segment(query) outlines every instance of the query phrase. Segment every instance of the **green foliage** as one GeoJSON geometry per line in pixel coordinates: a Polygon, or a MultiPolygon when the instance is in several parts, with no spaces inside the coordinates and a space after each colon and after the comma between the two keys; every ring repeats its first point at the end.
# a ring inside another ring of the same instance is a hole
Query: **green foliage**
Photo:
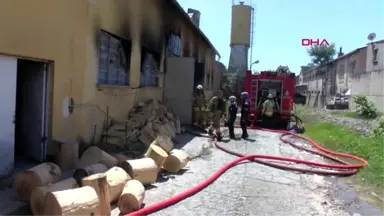
{"type": "Polygon", "coordinates": [[[377,117],[377,109],[375,108],[373,103],[366,98],[366,96],[357,96],[353,97],[354,102],[356,105],[357,110],[357,114],[367,118],[373,118],[377,117]]]}
{"type": "MultiPolygon", "coordinates": [[[[313,139],[328,148],[340,152],[347,152],[351,154],[356,155],[365,159],[366,159],[370,165],[359,171],[358,175],[362,177],[364,182],[374,185],[383,185],[384,167],[384,156],[382,138],[379,138],[367,136],[363,136],[352,130],[346,128],[342,125],[322,122],[323,123],[306,124],[306,130],[305,135],[313,139]]],[[[353,163],[356,161],[347,161],[353,163]]]]}
{"type": "Polygon", "coordinates": [[[320,45],[314,45],[310,47],[307,51],[309,56],[312,58],[312,62],[316,65],[322,65],[332,60],[333,60],[334,57],[336,53],[335,44],[332,44],[328,46],[327,45],[323,45],[319,46],[320,45]]]}
{"type": "Polygon", "coordinates": [[[237,78],[238,77],[236,73],[228,73],[226,77],[225,78],[225,82],[223,86],[224,86],[224,96],[227,97],[228,97],[234,94],[234,91],[237,78]]]}
{"type": "Polygon", "coordinates": [[[374,132],[372,132],[374,137],[379,138],[384,138],[384,119],[382,116],[379,121],[379,125],[372,131],[374,132]]]}

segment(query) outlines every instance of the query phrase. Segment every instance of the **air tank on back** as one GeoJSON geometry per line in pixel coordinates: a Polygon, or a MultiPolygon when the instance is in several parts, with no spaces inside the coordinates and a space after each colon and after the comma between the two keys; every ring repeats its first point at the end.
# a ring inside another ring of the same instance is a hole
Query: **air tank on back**
{"type": "Polygon", "coordinates": [[[244,1],[237,2],[233,1],[232,12],[231,30],[230,45],[231,50],[229,62],[228,67],[228,72],[236,73],[241,77],[245,76],[245,72],[248,68],[248,52],[251,45],[252,38],[253,12],[253,7],[244,3],[244,1]]]}

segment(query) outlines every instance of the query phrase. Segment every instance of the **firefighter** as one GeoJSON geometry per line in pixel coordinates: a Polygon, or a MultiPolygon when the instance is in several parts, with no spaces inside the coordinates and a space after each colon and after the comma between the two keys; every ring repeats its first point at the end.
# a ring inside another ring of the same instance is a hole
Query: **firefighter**
{"type": "Polygon", "coordinates": [[[194,97],[194,118],[193,125],[198,126],[205,127],[205,94],[202,85],[197,85],[194,97]]]}
{"type": "Polygon", "coordinates": [[[242,131],[242,138],[244,139],[248,138],[247,128],[249,121],[250,103],[249,95],[248,92],[242,92],[241,95],[241,113],[240,124],[242,131]]]}
{"type": "Polygon", "coordinates": [[[269,94],[266,101],[264,101],[262,111],[262,116],[264,121],[265,127],[270,128],[268,127],[272,126],[273,114],[274,102],[272,94],[269,94]]]}
{"type": "Polygon", "coordinates": [[[228,116],[228,118],[226,122],[226,126],[227,126],[229,131],[229,135],[231,139],[235,139],[234,128],[234,123],[236,119],[237,115],[238,108],[237,105],[237,98],[234,96],[230,96],[229,99],[228,116]]]}
{"type": "Polygon", "coordinates": [[[222,134],[220,130],[220,121],[226,114],[226,103],[223,97],[223,91],[219,90],[216,95],[210,100],[208,104],[207,111],[211,113],[212,119],[212,125],[209,129],[208,132],[209,134],[213,134],[214,129],[218,140],[219,142],[222,138],[222,134]]]}

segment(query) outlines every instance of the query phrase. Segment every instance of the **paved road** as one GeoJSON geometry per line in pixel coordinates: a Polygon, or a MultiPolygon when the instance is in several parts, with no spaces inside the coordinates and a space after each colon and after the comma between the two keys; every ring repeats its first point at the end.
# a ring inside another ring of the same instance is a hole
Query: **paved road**
{"type": "MultiPolygon", "coordinates": [[[[247,215],[274,216],[300,215],[304,216],[317,215],[335,215],[339,216],[350,215],[382,215],[380,211],[357,201],[351,202],[356,208],[350,208],[351,204],[347,206],[341,201],[335,199],[330,195],[335,186],[323,177],[316,175],[305,175],[276,169],[254,163],[246,163],[237,166],[228,171],[213,184],[201,192],[175,205],[150,215],[166,216],[171,215],[198,215],[211,216],[223,215],[228,216],[235,215],[243,216],[247,215]]],[[[194,159],[189,163],[187,171],[182,174],[170,176],[155,184],[153,188],[147,190],[144,202],[148,205],[175,195],[201,182],[222,166],[235,157],[214,148],[206,148],[213,145],[205,138],[194,138],[183,147],[194,159]]],[[[281,155],[317,161],[323,161],[320,157],[311,155],[305,152],[301,152],[279,141],[279,135],[274,133],[259,131],[251,131],[250,134],[254,141],[237,140],[222,144],[227,147],[246,154],[257,153],[275,155],[281,155]]],[[[112,215],[118,215],[119,211],[115,209],[112,215]]],[[[236,135],[240,136],[241,131],[237,130],[236,135]]]]}

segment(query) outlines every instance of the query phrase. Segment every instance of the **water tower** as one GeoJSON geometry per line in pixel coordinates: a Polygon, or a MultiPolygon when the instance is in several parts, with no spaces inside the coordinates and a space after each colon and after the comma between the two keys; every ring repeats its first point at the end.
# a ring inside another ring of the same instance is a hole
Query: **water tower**
{"type": "MultiPolygon", "coordinates": [[[[230,47],[231,49],[229,62],[228,67],[228,72],[232,73],[236,73],[241,76],[245,75],[245,72],[248,68],[248,53],[250,48],[252,48],[254,19],[254,9],[251,5],[251,1],[246,2],[242,1],[238,1],[232,0],[232,15],[231,28],[230,47]]],[[[252,51],[251,54],[250,61],[252,61],[252,51]]]]}

